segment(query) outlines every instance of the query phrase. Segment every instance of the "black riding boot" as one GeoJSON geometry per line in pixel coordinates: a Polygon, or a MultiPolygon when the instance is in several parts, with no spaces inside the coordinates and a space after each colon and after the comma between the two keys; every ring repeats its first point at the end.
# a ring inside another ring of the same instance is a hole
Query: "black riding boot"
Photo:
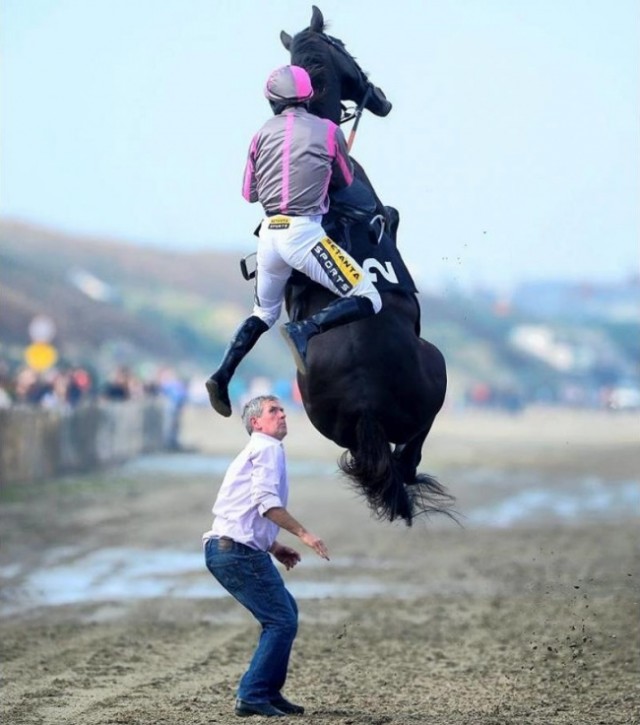
{"type": "Polygon", "coordinates": [[[306,355],[308,342],[311,337],[336,327],[374,315],[373,303],[367,298],[359,296],[336,299],[318,312],[306,319],[295,322],[286,323],[281,328],[281,332],[292,353],[298,369],[302,374],[306,374],[306,355]]]}
{"type": "Polygon", "coordinates": [[[267,323],[255,316],[251,316],[243,322],[236,331],[225,352],[222,363],[206,382],[206,386],[212,407],[220,414],[226,417],[231,415],[231,405],[228,393],[228,385],[237,367],[242,360],[253,347],[259,338],[268,328],[267,323]]]}

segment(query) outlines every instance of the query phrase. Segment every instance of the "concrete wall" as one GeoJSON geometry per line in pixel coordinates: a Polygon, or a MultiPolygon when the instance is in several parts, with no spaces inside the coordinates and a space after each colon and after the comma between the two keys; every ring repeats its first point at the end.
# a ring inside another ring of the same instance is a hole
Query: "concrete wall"
{"type": "Polygon", "coordinates": [[[162,400],[111,402],[93,402],[71,410],[47,410],[21,406],[0,411],[0,485],[34,481],[68,473],[87,471],[128,459],[138,454],[163,448],[165,425],[165,407],[162,400]]]}

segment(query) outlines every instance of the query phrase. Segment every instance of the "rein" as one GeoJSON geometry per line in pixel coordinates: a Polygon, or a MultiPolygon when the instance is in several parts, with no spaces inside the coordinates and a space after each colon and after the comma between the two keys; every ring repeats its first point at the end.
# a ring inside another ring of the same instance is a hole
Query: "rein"
{"type": "Polygon", "coordinates": [[[362,100],[356,108],[354,113],[346,120],[350,120],[351,118],[355,118],[355,122],[351,129],[347,144],[348,151],[350,152],[354,142],[358,126],[362,116],[363,111],[371,91],[371,85],[369,84],[362,100]]]}

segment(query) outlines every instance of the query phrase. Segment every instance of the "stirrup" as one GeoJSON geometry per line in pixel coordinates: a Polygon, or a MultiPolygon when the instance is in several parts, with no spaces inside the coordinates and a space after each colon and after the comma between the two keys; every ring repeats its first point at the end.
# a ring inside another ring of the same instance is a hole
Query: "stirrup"
{"type": "Polygon", "coordinates": [[[376,238],[376,243],[380,244],[385,231],[386,223],[385,216],[382,214],[377,214],[373,217],[372,217],[369,223],[369,227],[371,232],[376,233],[376,225],[379,224],[379,231],[376,238]]]}
{"type": "Polygon", "coordinates": [[[295,339],[292,335],[293,330],[298,330],[297,323],[284,323],[280,328],[280,331],[291,352],[298,371],[303,375],[307,375],[306,358],[306,349],[308,341],[306,337],[302,340],[295,339]],[[299,346],[301,342],[304,346],[302,351],[299,346]]]}

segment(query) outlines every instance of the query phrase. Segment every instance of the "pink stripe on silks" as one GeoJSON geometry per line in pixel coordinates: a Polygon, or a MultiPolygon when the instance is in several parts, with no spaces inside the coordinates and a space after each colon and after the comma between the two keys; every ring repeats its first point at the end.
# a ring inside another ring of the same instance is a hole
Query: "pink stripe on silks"
{"type": "Polygon", "coordinates": [[[254,171],[253,159],[257,143],[256,142],[256,137],[254,137],[251,143],[247,161],[245,168],[245,172],[243,181],[242,196],[248,201],[250,201],[250,196],[251,182],[254,171]]]}
{"type": "Polygon", "coordinates": [[[335,156],[335,138],[336,126],[332,122],[327,120],[327,150],[331,159],[335,156]]]}
{"type": "Polygon", "coordinates": [[[338,130],[338,126],[329,121],[329,131],[328,146],[331,156],[335,157],[342,173],[348,184],[351,184],[353,180],[353,175],[348,160],[344,157],[335,141],[335,136],[338,130]]]}
{"type": "Polygon", "coordinates": [[[288,208],[289,198],[290,164],[291,149],[293,133],[294,117],[292,113],[287,113],[286,118],[285,131],[283,144],[282,165],[282,189],[280,207],[281,212],[286,213],[288,208]]]}
{"type": "Polygon", "coordinates": [[[312,92],[309,82],[309,77],[305,70],[299,66],[291,65],[290,69],[292,73],[296,89],[296,94],[298,98],[307,98],[312,92]]]}
{"type": "MultiPolygon", "coordinates": [[[[330,121],[326,119],[327,135],[327,153],[332,160],[335,155],[335,125],[330,121]]],[[[329,170],[326,176],[326,179],[324,185],[324,198],[328,200],[328,191],[332,176],[331,170],[329,170]]]]}
{"type": "Polygon", "coordinates": [[[246,164],[243,182],[242,195],[245,200],[250,201],[250,196],[251,180],[253,173],[253,166],[251,160],[249,159],[246,164]]]}

